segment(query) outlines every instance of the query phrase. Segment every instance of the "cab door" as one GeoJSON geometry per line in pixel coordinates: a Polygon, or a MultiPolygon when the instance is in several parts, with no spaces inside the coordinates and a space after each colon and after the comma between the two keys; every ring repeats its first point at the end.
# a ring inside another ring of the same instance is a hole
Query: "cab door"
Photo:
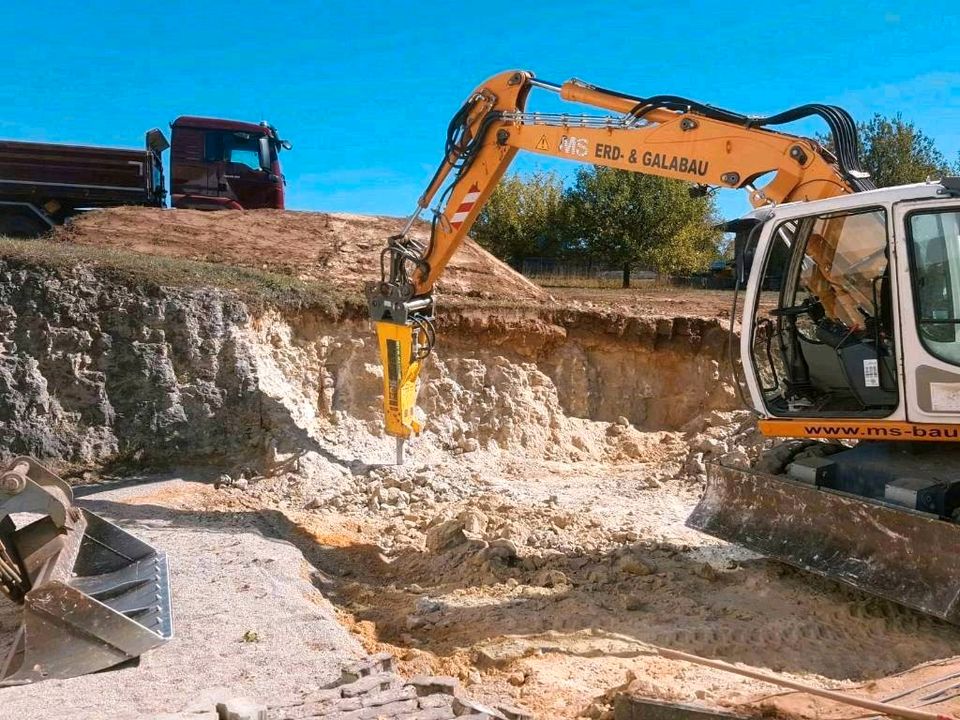
{"type": "Polygon", "coordinates": [[[264,158],[261,140],[262,136],[254,133],[242,132],[223,133],[223,159],[218,184],[225,196],[245,209],[269,208],[276,207],[275,191],[276,183],[271,173],[268,156],[264,158]]]}
{"type": "Polygon", "coordinates": [[[955,200],[935,200],[920,202],[901,202],[894,206],[895,218],[900,320],[908,420],[918,423],[956,423],[960,414],[960,203],[955,200]]]}
{"type": "Polygon", "coordinates": [[[838,202],[835,208],[823,207],[817,214],[802,214],[802,205],[767,221],[762,248],[758,247],[764,265],[756,267],[746,301],[745,317],[753,312],[752,328],[743,334],[742,347],[748,370],[748,381],[755,403],[773,418],[870,418],[896,420],[904,419],[897,363],[894,263],[890,255],[890,213],[884,206],[850,207],[838,202]]]}

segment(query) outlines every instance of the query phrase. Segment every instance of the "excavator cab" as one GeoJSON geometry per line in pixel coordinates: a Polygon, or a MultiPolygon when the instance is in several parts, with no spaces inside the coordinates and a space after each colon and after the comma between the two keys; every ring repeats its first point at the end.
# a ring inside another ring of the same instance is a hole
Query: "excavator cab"
{"type": "Polygon", "coordinates": [[[758,308],[751,352],[763,383],[764,403],[772,414],[784,417],[887,417],[899,406],[899,386],[896,368],[896,344],[892,324],[891,269],[885,210],[871,208],[863,211],[830,213],[782,221],[773,230],[774,246],[761,275],[768,287],[776,276],[780,287],[774,307],[758,308]]]}
{"type": "Polygon", "coordinates": [[[953,622],[960,623],[960,507],[960,334],[960,204],[944,186],[932,183],[905,190],[881,190],[768,211],[747,228],[756,241],[742,241],[744,267],[753,262],[746,291],[741,349],[745,384],[765,435],[809,439],[775,447],[752,471],[710,465],[705,495],[688,521],[690,526],[810,571],[825,575],[953,622]]]}
{"type": "Polygon", "coordinates": [[[93,513],[75,506],[70,486],[31,457],[15,458],[0,475],[0,596],[0,625],[13,631],[0,642],[0,685],[24,684],[51,678],[68,678],[102,670],[133,659],[173,637],[167,568],[164,554],[93,513]],[[21,615],[9,623],[11,613],[21,615]]]}

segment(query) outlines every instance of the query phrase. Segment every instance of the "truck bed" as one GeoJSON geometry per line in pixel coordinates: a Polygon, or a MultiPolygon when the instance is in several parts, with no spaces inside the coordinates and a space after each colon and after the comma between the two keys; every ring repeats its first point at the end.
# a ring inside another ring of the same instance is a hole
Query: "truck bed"
{"type": "MultiPolygon", "coordinates": [[[[157,197],[154,174],[155,159],[152,151],[116,148],[10,141],[0,141],[0,200],[19,199],[28,197],[42,202],[53,198],[74,207],[112,206],[120,204],[153,205],[162,204],[162,195],[157,197]]],[[[162,192],[162,173],[159,186],[162,192]]]]}

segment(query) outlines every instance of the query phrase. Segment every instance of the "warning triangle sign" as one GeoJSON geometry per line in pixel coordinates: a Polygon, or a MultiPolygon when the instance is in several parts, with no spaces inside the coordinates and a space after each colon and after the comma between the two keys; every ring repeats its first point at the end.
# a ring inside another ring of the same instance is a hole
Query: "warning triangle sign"
{"type": "Polygon", "coordinates": [[[545,151],[549,149],[546,135],[542,135],[537,144],[536,145],[536,149],[545,151]]]}

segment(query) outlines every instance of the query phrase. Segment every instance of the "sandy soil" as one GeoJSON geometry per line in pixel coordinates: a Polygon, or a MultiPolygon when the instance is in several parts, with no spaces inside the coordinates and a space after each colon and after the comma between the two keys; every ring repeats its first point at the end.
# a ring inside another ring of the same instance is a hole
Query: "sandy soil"
{"type": "Polygon", "coordinates": [[[627,315],[646,314],[670,317],[680,316],[729,318],[732,305],[732,293],[727,291],[668,287],[619,289],[579,288],[569,288],[549,287],[548,291],[560,302],[571,302],[586,308],[605,308],[612,309],[627,315]]]}
{"type": "MultiPolygon", "coordinates": [[[[602,717],[618,687],[643,696],[809,718],[847,718],[857,713],[761,683],[651,655],[649,646],[665,647],[770,670],[819,686],[884,698],[960,671],[960,630],[826,580],[803,574],[687,529],[683,523],[699,497],[700,485],[682,471],[689,443],[699,441],[696,433],[647,432],[639,459],[565,462],[474,452],[405,468],[363,465],[364,453],[381,449],[353,438],[327,436],[339,457],[352,468],[354,485],[380,501],[350,504],[354,489],[311,510],[309,485],[265,479],[225,494],[277,506],[299,529],[300,549],[331,582],[329,597],[340,609],[342,622],[372,651],[389,650],[401,658],[401,671],[459,675],[475,697],[493,702],[507,697],[544,718],[602,717]]],[[[922,699],[957,682],[947,679],[904,697],[906,702],[946,712],[960,710],[958,691],[949,688],[931,700],[922,699]]],[[[726,426],[719,417],[707,436],[723,440],[739,427],[735,413],[726,426]]]]}
{"type": "MultiPolygon", "coordinates": [[[[605,309],[627,316],[700,317],[729,320],[733,298],[732,291],[710,290],[665,286],[661,287],[644,287],[627,289],[567,288],[550,287],[546,288],[557,301],[586,309],[605,309]]],[[[759,303],[763,311],[776,307],[777,293],[764,292],[759,303]]],[[[738,298],[738,318],[742,310],[744,297],[742,291],[738,298]]]]}
{"type": "MultiPolygon", "coordinates": [[[[120,248],[141,253],[213,262],[284,273],[304,279],[325,281],[360,293],[365,282],[377,279],[380,253],[388,238],[400,232],[405,220],[390,217],[269,210],[211,212],[123,207],[88,212],[55,231],[55,239],[81,244],[120,248]]],[[[549,295],[468,239],[457,253],[437,287],[445,294],[517,301],[545,300],[549,295]]],[[[411,235],[426,241],[429,229],[426,223],[418,223],[411,235]]]]}
{"type": "MultiPolygon", "coordinates": [[[[192,259],[279,272],[305,279],[331,282],[360,293],[365,283],[377,278],[380,252],[388,237],[400,232],[404,219],[382,216],[264,210],[209,212],[123,207],[87,212],[55,230],[54,239],[81,244],[120,248],[146,254],[192,259]]],[[[468,239],[451,261],[438,286],[441,295],[518,303],[611,311],[625,316],[696,317],[729,319],[732,297],[731,292],[674,287],[639,287],[628,289],[538,287],[468,239]]],[[[425,222],[416,225],[411,235],[425,240],[430,230],[425,222]]],[[[761,303],[773,306],[774,294],[767,293],[761,303]]]]}

